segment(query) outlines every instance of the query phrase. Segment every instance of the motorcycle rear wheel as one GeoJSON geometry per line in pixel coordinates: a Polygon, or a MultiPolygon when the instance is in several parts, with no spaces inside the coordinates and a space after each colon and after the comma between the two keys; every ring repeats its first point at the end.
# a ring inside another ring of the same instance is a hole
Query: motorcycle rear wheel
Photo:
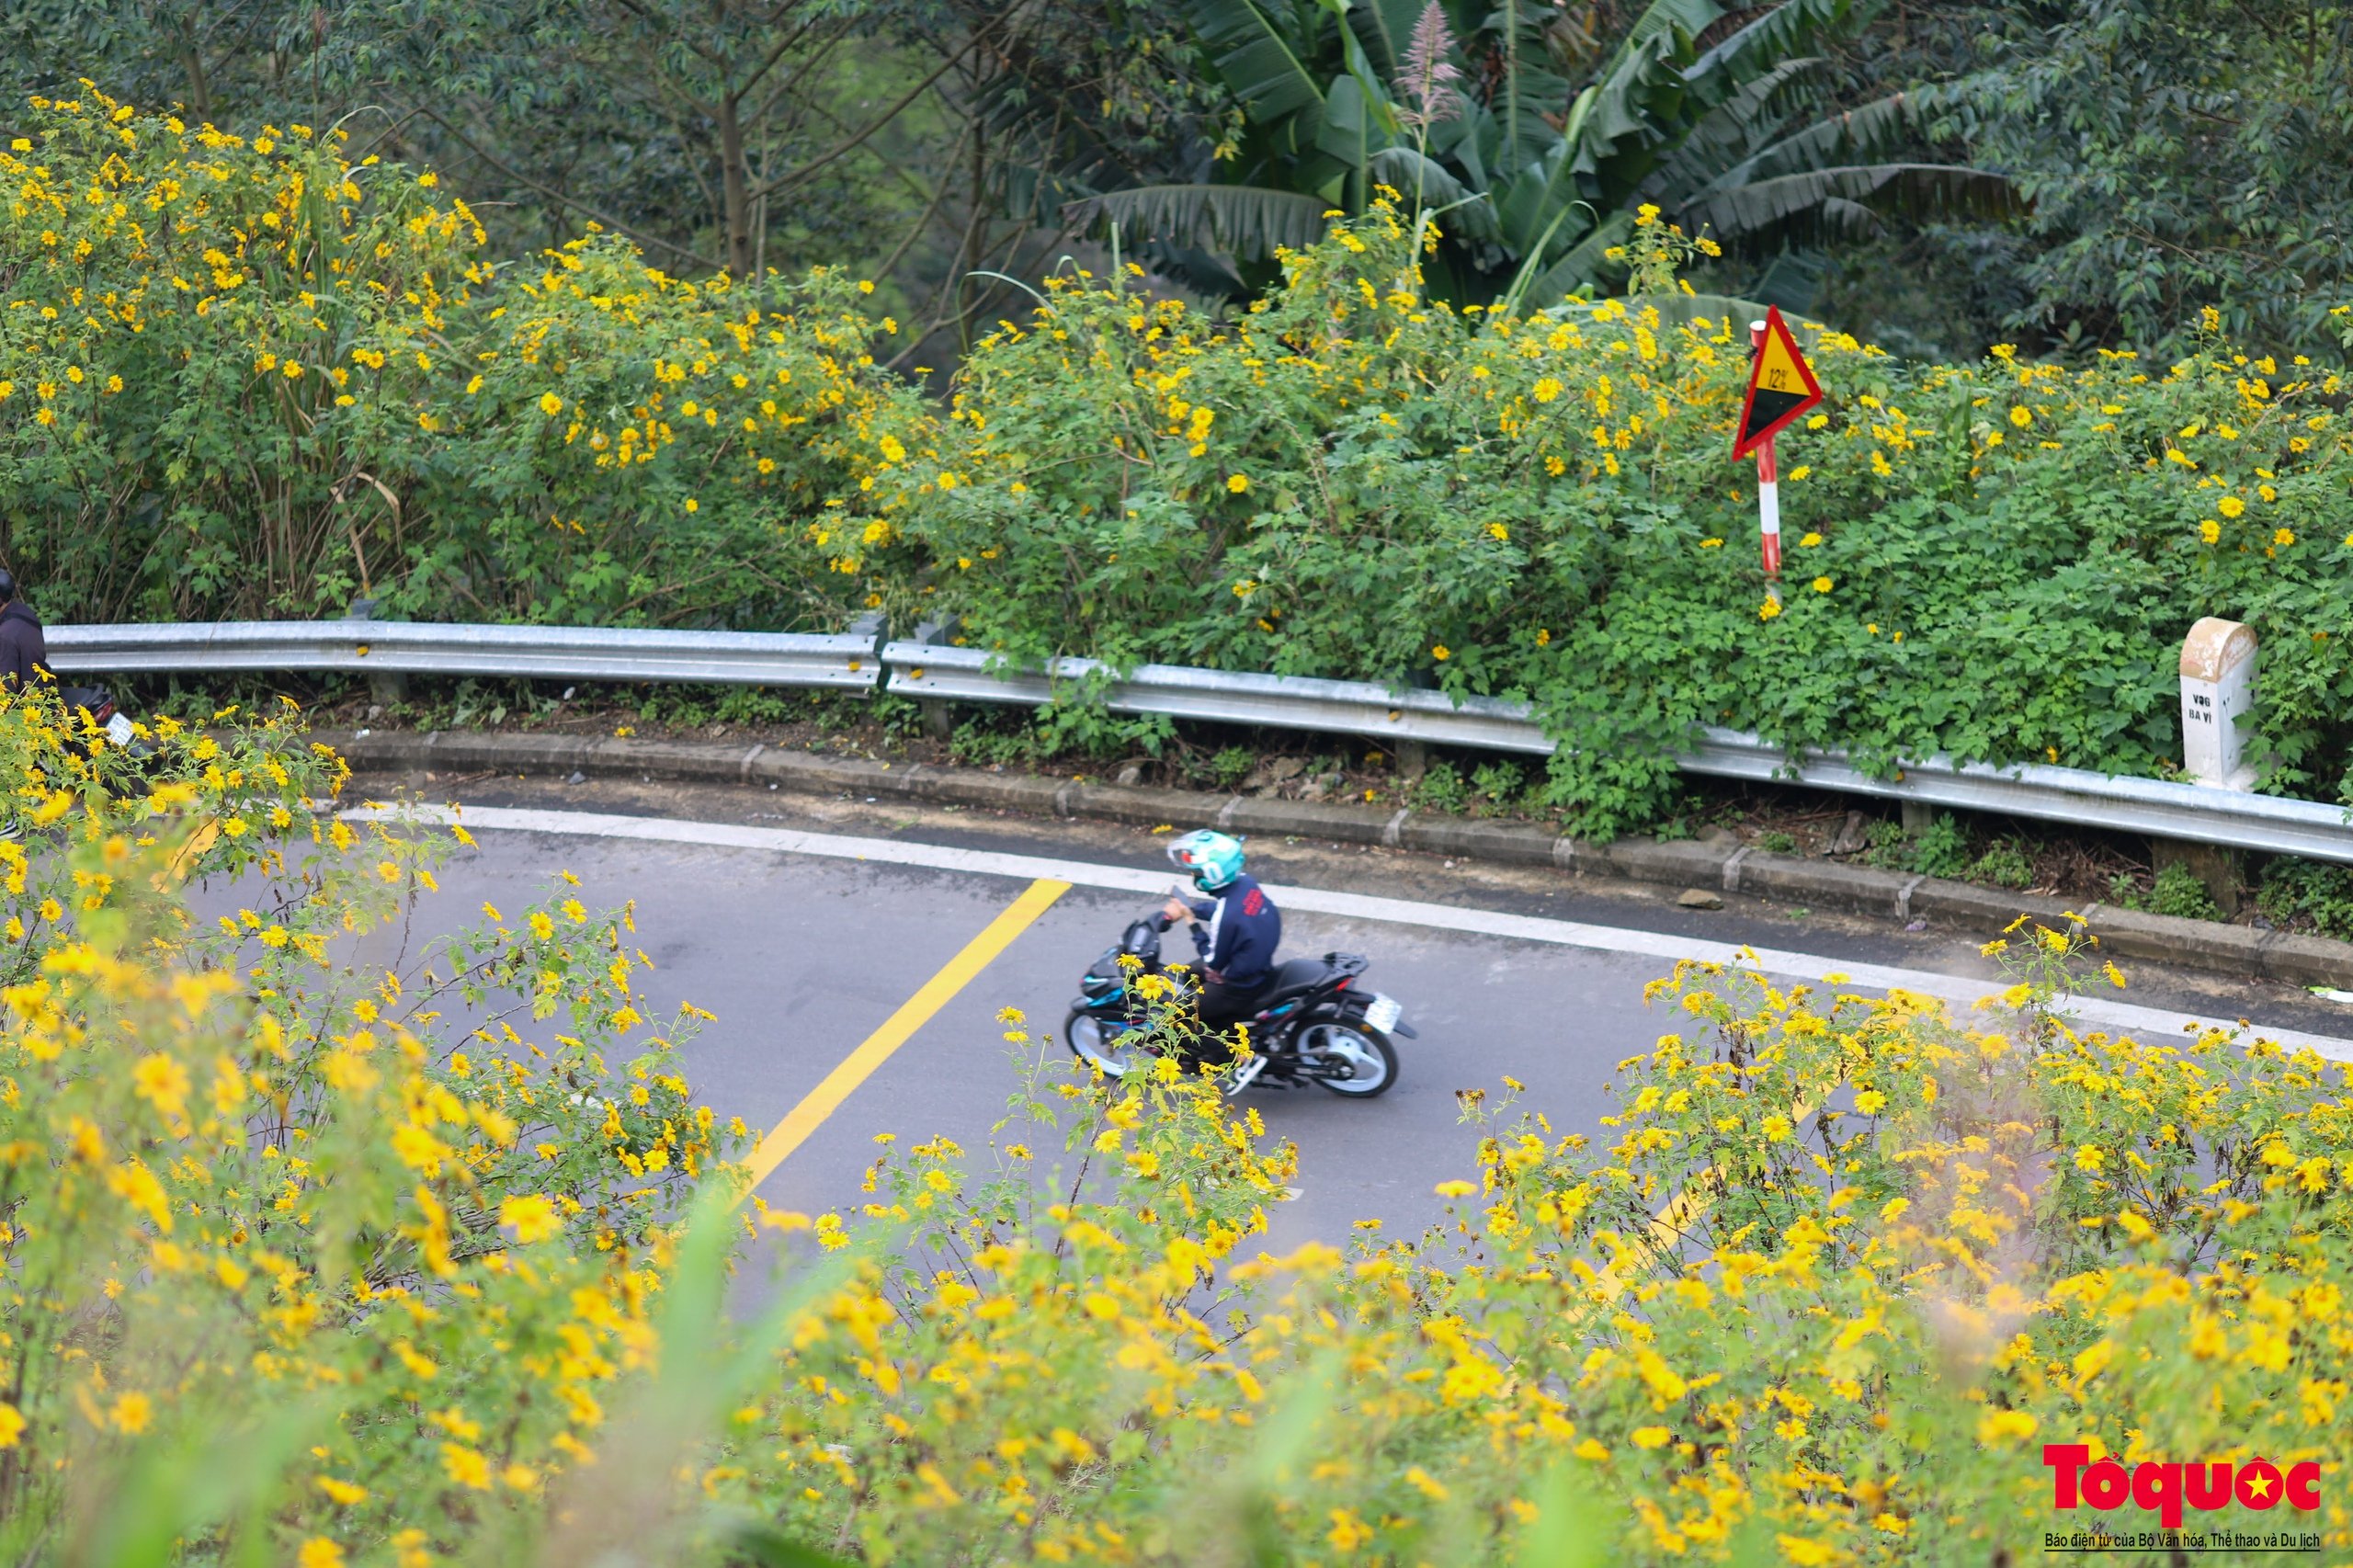
{"type": "Polygon", "coordinates": [[[1330,1092],[1347,1097],[1370,1098],[1387,1092],[1396,1081],[1399,1066],[1393,1046],[1384,1033],[1358,1021],[1317,1021],[1302,1028],[1296,1048],[1302,1060],[1336,1060],[1352,1069],[1347,1078],[1317,1075],[1315,1081],[1330,1092]]]}
{"type": "Polygon", "coordinates": [[[1108,1017],[1083,1008],[1073,1008],[1064,1020],[1063,1030],[1064,1041],[1080,1061],[1098,1068],[1107,1078],[1119,1079],[1147,1065],[1151,1054],[1143,1046],[1144,1031],[1119,1017],[1108,1017]]]}

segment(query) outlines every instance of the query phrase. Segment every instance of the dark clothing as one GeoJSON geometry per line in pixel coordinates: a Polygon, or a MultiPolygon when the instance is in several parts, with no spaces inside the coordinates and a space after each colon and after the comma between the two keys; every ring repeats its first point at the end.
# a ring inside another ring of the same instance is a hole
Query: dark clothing
{"type": "Polygon", "coordinates": [[[1206,978],[1215,984],[1255,993],[1271,973],[1281,931],[1280,914],[1253,878],[1245,874],[1204,899],[1186,901],[1196,919],[1190,928],[1206,978]]]}
{"type": "Polygon", "coordinates": [[[23,689],[46,672],[46,644],[39,619],[20,601],[12,601],[0,608],[0,689],[23,689]]]}
{"type": "Polygon", "coordinates": [[[1281,918],[1274,904],[1252,877],[1245,874],[1224,888],[1202,898],[1185,900],[1196,918],[1190,929],[1200,960],[1199,993],[1197,1005],[1200,1022],[1211,1034],[1218,1034],[1254,1017],[1272,984],[1274,958],[1280,938],[1281,918]]]}
{"type": "Polygon", "coordinates": [[[1270,989],[1273,977],[1271,970],[1248,985],[1203,979],[1198,1007],[1202,1025],[1212,1031],[1222,1031],[1234,1023],[1249,1020],[1259,1009],[1260,1002],[1270,989]]]}

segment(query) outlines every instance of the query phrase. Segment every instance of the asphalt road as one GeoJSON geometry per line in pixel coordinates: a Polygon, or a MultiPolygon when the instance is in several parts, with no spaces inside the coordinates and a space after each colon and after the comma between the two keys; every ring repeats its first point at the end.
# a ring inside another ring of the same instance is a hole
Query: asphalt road
{"type": "MultiPolygon", "coordinates": [[[[563,869],[578,875],[591,907],[636,899],[641,942],[658,965],[647,989],[665,1013],[687,999],[717,1015],[688,1053],[698,1097],[760,1131],[777,1124],[1023,892],[1030,880],[1008,855],[1076,864],[1078,881],[1024,927],[812,1131],[759,1188],[771,1204],[813,1211],[853,1205],[876,1132],[949,1137],[982,1149],[1015,1081],[997,1010],[1019,1006],[1036,1032],[1056,1030],[1082,971],[1154,897],[1087,883],[1130,872],[1165,887],[1164,837],[1109,824],[1054,822],[717,788],[478,780],[411,780],[423,800],[461,801],[480,846],[459,853],[417,915],[423,926],[466,921],[485,899],[509,908],[544,892],[563,869]],[[620,816],[630,824],[536,817],[533,831],[489,825],[483,807],[620,816]],[[892,862],[885,855],[954,860],[922,846],[976,852],[998,870],[892,862]],[[890,842],[863,861],[844,851],[843,835],[890,842]],[[684,842],[729,824],[747,844],[684,842]],[[814,835],[815,854],[774,846],[794,831],[814,835]]],[[[1254,846],[1254,868],[1267,881],[1304,891],[1286,901],[1286,954],[1357,951],[1373,960],[1367,983],[1401,1000],[1420,1040],[1400,1041],[1401,1082],[1383,1098],[1352,1103],[1316,1090],[1250,1092],[1271,1131],[1301,1147],[1300,1197],[1279,1210],[1267,1245],[1278,1250],[1311,1236],[1340,1243],[1358,1219],[1380,1218],[1393,1233],[1439,1218],[1436,1184],[1473,1171],[1476,1131],[1461,1126],[1455,1092],[1517,1078],[1560,1131],[1597,1131],[1615,1062],[1649,1048],[1681,1017],[1644,1004],[1642,990],[1688,948],[1743,942],[1791,953],[1786,971],[1893,966],[1970,981],[1993,978],[1972,937],[1901,933],[1881,923],[1779,912],[1746,900],[1711,915],[1678,910],[1655,890],[1596,887],[1553,872],[1447,865],[1427,855],[1286,842],[1254,846]],[[1379,900],[1421,901],[1420,917],[1379,900]]],[[[2353,1016],[2286,988],[2165,975],[2139,975],[2131,997],[2142,1007],[2353,1037],[2353,1016]]]]}

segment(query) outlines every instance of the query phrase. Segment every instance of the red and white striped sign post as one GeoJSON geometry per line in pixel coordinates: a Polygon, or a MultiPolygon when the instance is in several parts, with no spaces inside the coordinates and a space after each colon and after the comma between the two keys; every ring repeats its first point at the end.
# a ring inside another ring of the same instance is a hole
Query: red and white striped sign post
{"type": "Polygon", "coordinates": [[[1772,435],[1757,443],[1757,529],[1765,542],[1765,591],[1777,603],[1781,603],[1781,473],[1772,460],[1772,435]]]}
{"type": "Polygon", "coordinates": [[[1751,324],[1752,370],[1735,441],[1735,459],[1754,452],[1757,467],[1762,558],[1768,599],[1779,605],[1780,541],[1779,511],[1774,437],[1778,432],[1824,400],[1822,391],[1776,307],[1769,307],[1767,319],[1751,324]]]}

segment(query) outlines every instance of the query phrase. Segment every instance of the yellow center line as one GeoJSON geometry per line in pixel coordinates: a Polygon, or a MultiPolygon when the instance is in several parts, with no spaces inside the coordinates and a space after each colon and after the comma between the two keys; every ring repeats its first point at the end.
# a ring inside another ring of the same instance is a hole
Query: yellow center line
{"type": "Polygon", "coordinates": [[[746,1196],[807,1140],[855,1090],[1074,884],[1040,878],[824,1077],[762,1141],[746,1163],[751,1178],[746,1196]]]}

